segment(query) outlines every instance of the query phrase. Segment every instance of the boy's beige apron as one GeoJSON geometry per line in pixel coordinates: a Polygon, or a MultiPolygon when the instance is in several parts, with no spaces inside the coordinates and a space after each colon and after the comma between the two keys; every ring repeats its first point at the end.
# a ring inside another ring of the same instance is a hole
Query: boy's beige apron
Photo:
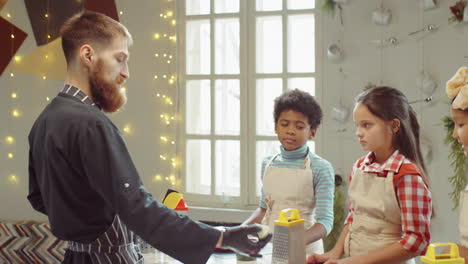
{"type": "MultiPolygon", "coordinates": [[[[267,210],[262,223],[270,226],[271,230],[274,230],[274,221],[278,219],[280,211],[287,208],[295,208],[299,210],[301,218],[305,219],[305,228],[308,229],[315,223],[314,215],[315,203],[314,180],[310,164],[309,154],[307,154],[302,167],[297,169],[293,168],[280,168],[270,166],[271,162],[279,155],[274,156],[266,166],[263,178],[263,189],[265,196],[265,201],[267,204],[267,210]]],[[[307,246],[307,254],[318,253],[323,253],[323,243],[321,239],[307,246]]]]}

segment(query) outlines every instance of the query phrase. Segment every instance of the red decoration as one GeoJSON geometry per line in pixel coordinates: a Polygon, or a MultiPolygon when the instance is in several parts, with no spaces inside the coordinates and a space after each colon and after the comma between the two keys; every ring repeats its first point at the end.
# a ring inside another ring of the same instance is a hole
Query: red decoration
{"type": "Polygon", "coordinates": [[[1,75],[12,59],[28,35],[23,31],[8,21],[0,17],[0,42],[2,47],[0,50],[0,75],[1,75]]]}

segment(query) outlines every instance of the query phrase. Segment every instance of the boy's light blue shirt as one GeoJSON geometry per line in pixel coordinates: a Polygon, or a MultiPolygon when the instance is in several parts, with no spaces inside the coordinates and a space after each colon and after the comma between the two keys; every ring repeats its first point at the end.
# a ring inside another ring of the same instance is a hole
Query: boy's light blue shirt
{"type": "MultiPolygon", "coordinates": [[[[325,228],[328,236],[333,227],[333,217],[334,183],[334,171],[330,163],[326,160],[315,154],[310,152],[307,144],[305,144],[298,149],[290,151],[285,150],[283,146],[280,147],[280,154],[271,162],[270,166],[274,167],[289,168],[301,168],[308,152],[310,160],[310,166],[314,179],[314,187],[316,204],[315,217],[316,222],[322,224],[325,228]]],[[[266,166],[274,156],[269,156],[264,159],[262,163],[261,176],[263,182],[263,177],[266,166]]],[[[259,206],[266,209],[267,206],[264,200],[264,192],[262,188],[259,206]]]]}

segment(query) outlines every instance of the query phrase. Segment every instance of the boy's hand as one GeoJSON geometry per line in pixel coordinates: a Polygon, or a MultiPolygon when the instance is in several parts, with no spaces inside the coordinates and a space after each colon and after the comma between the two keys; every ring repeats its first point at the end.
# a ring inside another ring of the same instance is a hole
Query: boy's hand
{"type": "Polygon", "coordinates": [[[335,263],[331,261],[334,261],[339,259],[339,256],[337,256],[331,251],[330,251],[323,254],[313,254],[307,258],[307,264],[312,264],[331,263],[335,263]]]}
{"type": "Polygon", "coordinates": [[[223,235],[222,248],[228,248],[235,251],[239,253],[246,254],[253,257],[262,257],[258,253],[270,240],[273,234],[268,234],[264,239],[260,239],[256,242],[250,239],[249,239],[248,235],[254,236],[258,237],[258,233],[263,229],[258,225],[246,225],[244,226],[226,227],[223,235]]]}

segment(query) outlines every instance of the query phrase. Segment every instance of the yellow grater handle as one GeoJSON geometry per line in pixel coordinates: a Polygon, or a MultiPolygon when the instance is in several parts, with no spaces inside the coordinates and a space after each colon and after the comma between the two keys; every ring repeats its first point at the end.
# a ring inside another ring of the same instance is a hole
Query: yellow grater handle
{"type": "Polygon", "coordinates": [[[432,243],[428,246],[427,251],[425,256],[421,257],[422,262],[427,263],[460,263],[464,263],[464,259],[459,257],[459,250],[457,245],[453,243],[432,243]],[[436,254],[436,252],[435,248],[438,247],[444,247],[442,246],[446,246],[450,247],[450,252],[447,254],[436,254]]]}
{"type": "Polygon", "coordinates": [[[279,214],[278,220],[275,220],[274,223],[276,225],[286,226],[290,226],[304,222],[304,219],[301,219],[300,216],[298,209],[293,208],[289,208],[287,209],[283,209],[279,214]],[[290,213],[290,215],[288,218],[288,213],[290,213]]]}

